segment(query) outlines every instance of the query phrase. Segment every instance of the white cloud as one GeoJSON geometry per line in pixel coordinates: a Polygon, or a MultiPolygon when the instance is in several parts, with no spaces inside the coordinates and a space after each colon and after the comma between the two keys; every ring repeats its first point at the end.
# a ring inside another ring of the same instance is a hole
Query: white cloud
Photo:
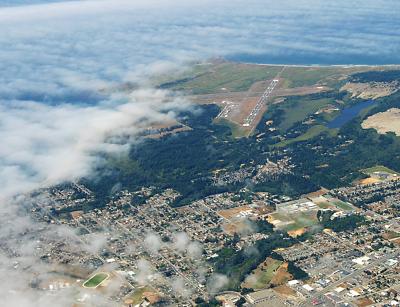
{"type": "Polygon", "coordinates": [[[146,260],[142,259],[141,258],[138,262],[137,267],[138,265],[138,272],[137,270],[136,281],[141,285],[147,285],[150,283],[154,273],[151,263],[146,260]]]}
{"type": "Polygon", "coordinates": [[[92,106],[79,106],[67,104],[53,106],[35,102],[25,102],[15,101],[7,105],[0,104],[0,136],[2,143],[0,150],[0,193],[4,199],[20,192],[27,192],[32,189],[54,184],[88,175],[92,167],[100,163],[98,152],[116,153],[127,149],[126,145],[116,142],[115,137],[133,136],[149,123],[174,119],[174,113],[165,111],[188,107],[186,101],[178,98],[171,99],[167,97],[168,92],[150,89],[135,91],[129,94],[118,97],[113,97],[114,101],[92,106]]]}
{"type": "Polygon", "coordinates": [[[144,245],[148,252],[149,252],[152,254],[158,254],[158,253],[162,246],[162,242],[161,238],[157,233],[149,232],[146,236],[144,240],[144,245]]]}
{"type": "Polygon", "coordinates": [[[172,288],[175,293],[182,297],[187,298],[191,295],[191,289],[185,284],[185,280],[181,277],[175,277],[172,281],[172,288]]]}
{"type": "MultiPolygon", "coordinates": [[[[275,61],[289,61],[294,58],[351,60],[357,58],[400,62],[400,36],[398,36],[400,2],[393,0],[322,1],[318,0],[250,1],[229,0],[179,1],[156,0],[148,1],[130,0],[66,1],[48,4],[46,0],[0,0],[0,171],[0,203],[2,244],[9,243],[21,254],[20,260],[31,270],[13,269],[13,259],[0,252],[0,273],[8,277],[0,282],[0,295],[7,306],[70,306],[69,296],[39,296],[28,288],[31,272],[47,272],[34,254],[36,244],[32,240],[28,245],[19,235],[39,231],[40,226],[23,217],[9,200],[14,195],[34,189],[91,174],[93,167],[102,162],[97,152],[118,153],[128,147],[118,141],[121,136],[128,137],[129,141],[135,141],[135,135],[148,123],[174,118],[176,109],[188,108],[187,101],[178,97],[170,98],[168,92],[148,88],[147,77],[173,69],[180,69],[186,60],[247,53],[266,54],[275,61]],[[126,82],[133,82],[140,88],[130,93],[118,93],[116,89],[126,82]],[[25,292],[22,297],[16,290],[25,292]]],[[[176,236],[173,244],[177,250],[198,257],[202,247],[182,233],[176,236]]],[[[140,261],[138,279],[144,284],[154,272],[147,261],[140,261]]],[[[210,280],[209,291],[216,291],[227,283],[227,276],[217,275],[210,280]]],[[[77,240],[69,229],[51,228],[48,232],[70,240],[77,240]]],[[[176,289],[183,289],[181,280],[175,282],[176,289]]],[[[158,247],[159,239],[149,245],[158,247]]],[[[98,242],[100,247],[104,242],[101,238],[98,242]]]]}
{"type": "Polygon", "coordinates": [[[173,238],[173,248],[177,250],[179,252],[185,252],[190,242],[190,239],[188,235],[184,232],[177,232],[179,233],[174,233],[173,238]]]}
{"type": "Polygon", "coordinates": [[[223,289],[229,282],[229,280],[227,276],[222,274],[216,273],[215,273],[211,275],[207,282],[207,288],[208,292],[213,294],[217,293],[223,289]]]}
{"type": "Polygon", "coordinates": [[[190,242],[187,248],[187,252],[190,257],[194,259],[199,259],[201,256],[203,252],[203,250],[202,245],[198,242],[190,242]]]}

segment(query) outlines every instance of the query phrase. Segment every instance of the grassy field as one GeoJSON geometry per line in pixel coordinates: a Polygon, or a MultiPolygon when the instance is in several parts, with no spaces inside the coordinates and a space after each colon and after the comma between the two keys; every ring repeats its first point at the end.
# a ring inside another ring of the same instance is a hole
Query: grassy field
{"type": "Polygon", "coordinates": [[[307,227],[313,226],[318,224],[318,222],[315,211],[311,211],[309,212],[303,212],[295,214],[282,214],[276,213],[272,214],[273,218],[279,220],[283,222],[290,222],[290,224],[284,225],[282,228],[286,231],[293,231],[301,229],[307,227]]]}
{"type": "Polygon", "coordinates": [[[339,200],[336,200],[332,202],[336,207],[345,211],[352,211],[353,209],[353,207],[348,204],[344,202],[339,200]]]}
{"type": "Polygon", "coordinates": [[[386,232],[383,236],[384,238],[388,240],[392,240],[400,237],[400,233],[397,233],[399,232],[389,230],[389,231],[386,232]]]}
{"type": "Polygon", "coordinates": [[[264,262],[257,268],[246,278],[245,282],[243,282],[242,287],[257,289],[262,289],[266,288],[274,277],[279,267],[284,263],[281,261],[270,258],[266,258],[268,259],[264,262]]]}
{"type": "Polygon", "coordinates": [[[282,264],[276,272],[271,281],[271,283],[273,286],[277,286],[285,285],[289,280],[293,279],[293,277],[288,271],[288,263],[286,262],[282,264]]]}
{"type": "Polygon", "coordinates": [[[279,108],[284,112],[283,119],[279,126],[279,130],[285,131],[291,127],[296,123],[305,120],[306,118],[322,108],[325,107],[334,102],[332,99],[325,98],[312,100],[306,97],[307,98],[301,98],[294,100],[290,100],[281,104],[279,108]]]}
{"type": "Polygon", "coordinates": [[[329,67],[287,67],[281,76],[287,80],[288,80],[287,86],[291,87],[310,86],[318,83],[321,84],[325,84],[330,87],[334,87],[338,88],[338,81],[345,76],[358,72],[369,70],[372,68],[364,67],[345,67],[331,66],[329,67]]]}
{"type": "Polygon", "coordinates": [[[323,201],[319,200],[315,201],[316,204],[322,209],[337,209],[345,211],[353,211],[355,208],[350,205],[349,204],[338,199],[333,197],[328,196],[324,196],[324,197],[323,201]]]}
{"type": "Polygon", "coordinates": [[[144,298],[144,293],[146,292],[155,293],[154,289],[150,287],[146,286],[138,288],[136,288],[135,291],[127,298],[133,301],[133,307],[142,303],[144,298]]]}
{"type": "MultiPolygon", "coordinates": [[[[160,86],[176,90],[181,90],[195,94],[208,94],[221,92],[223,87],[228,91],[247,91],[254,82],[275,78],[274,77],[282,70],[283,66],[277,66],[246,64],[230,62],[213,62],[215,63],[196,64],[183,71],[172,72],[167,75],[157,76],[153,81],[155,86],[160,86]]],[[[280,76],[285,79],[282,87],[289,88],[322,84],[332,87],[340,88],[339,81],[345,76],[358,72],[376,69],[379,68],[363,67],[286,67],[280,76]]]]}
{"type": "Polygon", "coordinates": [[[328,209],[332,207],[330,203],[328,202],[322,202],[324,203],[319,203],[317,204],[319,208],[320,207],[322,209],[328,209]]]}
{"type": "Polygon", "coordinates": [[[274,145],[274,147],[284,147],[290,144],[294,143],[308,140],[320,134],[325,131],[326,131],[330,130],[328,128],[322,125],[317,125],[310,127],[305,133],[295,138],[285,140],[274,145]]]}
{"type": "Polygon", "coordinates": [[[336,201],[328,202],[318,203],[318,206],[322,209],[327,209],[331,208],[333,209],[335,207],[341,210],[347,211],[351,211],[355,209],[348,204],[339,200],[334,200],[336,201]]]}
{"type": "Polygon", "coordinates": [[[338,68],[330,67],[287,67],[281,76],[289,81],[288,87],[293,87],[310,86],[323,81],[327,82],[326,79],[338,77],[342,73],[342,69],[338,68]]]}
{"type": "Polygon", "coordinates": [[[391,174],[395,174],[399,175],[400,174],[386,167],[381,165],[377,165],[377,166],[361,170],[364,173],[368,175],[371,175],[376,172],[381,172],[391,174]]]}
{"type": "Polygon", "coordinates": [[[316,216],[303,213],[295,217],[293,217],[293,219],[294,223],[291,224],[286,227],[285,228],[286,231],[294,231],[299,230],[303,228],[310,227],[318,224],[318,220],[317,220],[316,216]]]}
{"type": "Polygon", "coordinates": [[[214,123],[217,124],[223,125],[228,127],[231,129],[232,137],[235,138],[239,138],[248,136],[249,132],[249,129],[246,129],[239,125],[223,118],[218,118],[214,120],[214,123]]]}
{"type": "MultiPolygon", "coordinates": [[[[222,88],[224,88],[228,91],[247,91],[256,81],[262,81],[274,78],[282,68],[278,66],[269,66],[251,65],[225,62],[217,64],[197,66],[179,76],[173,76],[176,82],[172,84],[173,80],[169,80],[171,89],[185,91],[194,94],[209,94],[223,92],[222,88]]],[[[167,81],[166,79],[161,81],[167,81]]]]}
{"type": "Polygon", "coordinates": [[[106,273],[97,273],[84,283],[83,286],[89,288],[95,288],[99,285],[110,276],[106,273]]]}

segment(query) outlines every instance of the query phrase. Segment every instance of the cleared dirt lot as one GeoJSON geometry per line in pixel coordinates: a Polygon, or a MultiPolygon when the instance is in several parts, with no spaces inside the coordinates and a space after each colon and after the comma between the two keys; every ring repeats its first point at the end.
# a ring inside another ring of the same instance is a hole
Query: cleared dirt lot
{"type": "Polygon", "coordinates": [[[381,82],[359,83],[351,83],[349,82],[342,87],[340,91],[347,91],[353,95],[351,96],[363,99],[376,99],[382,97],[388,96],[392,94],[398,90],[398,82],[386,83],[381,82]]]}
{"type": "Polygon", "coordinates": [[[218,215],[219,214],[225,218],[230,220],[231,219],[238,218],[242,212],[246,213],[249,212],[253,212],[253,209],[249,206],[240,206],[242,207],[237,207],[229,209],[223,210],[218,211],[218,215]]]}
{"type": "Polygon", "coordinates": [[[367,185],[377,183],[381,181],[379,179],[370,177],[371,178],[368,178],[360,180],[360,184],[363,185],[367,185]]]}
{"type": "Polygon", "coordinates": [[[281,285],[283,286],[280,286],[273,288],[273,290],[282,295],[287,296],[297,297],[297,292],[285,285],[281,285]]]}
{"type": "Polygon", "coordinates": [[[303,235],[306,231],[307,230],[304,227],[302,228],[291,231],[288,231],[288,235],[295,238],[296,237],[303,235]]]}
{"type": "Polygon", "coordinates": [[[369,117],[361,124],[364,129],[374,128],[379,134],[384,134],[388,132],[393,132],[400,137],[400,109],[396,108],[392,108],[384,112],[378,113],[369,117]]]}

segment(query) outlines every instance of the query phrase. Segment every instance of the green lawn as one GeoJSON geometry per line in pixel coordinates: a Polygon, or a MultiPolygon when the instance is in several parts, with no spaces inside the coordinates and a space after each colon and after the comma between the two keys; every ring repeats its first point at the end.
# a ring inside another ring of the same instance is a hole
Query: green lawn
{"type": "Polygon", "coordinates": [[[246,280],[243,285],[244,286],[249,287],[255,289],[261,289],[266,288],[273,278],[276,272],[283,262],[278,260],[273,259],[269,259],[266,266],[264,268],[264,263],[260,265],[257,269],[253,271],[251,275],[246,280]]]}
{"type": "Polygon", "coordinates": [[[281,76],[290,81],[289,86],[292,87],[310,86],[315,84],[322,80],[340,75],[341,70],[337,68],[331,67],[323,67],[319,68],[313,67],[287,67],[281,76]]]}
{"type": "Polygon", "coordinates": [[[322,83],[332,87],[333,86],[337,86],[338,82],[337,81],[342,77],[346,75],[372,69],[365,67],[340,67],[329,66],[325,67],[287,67],[281,76],[289,81],[289,87],[294,87],[309,86],[314,85],[318,83],[322,83]]]}
{"type": "Polygon", "coordinates": [[[170,80],[164,79],[163,82],[170,82],[176,80],[183,80],[187,78],[184,82],[179,82],[171,87],[173,90],[181,90],[190,92],[194,94],[208,94],[222,92],[221,88],[226,88],[227,91],[245,91],[249,89],[253,83],[274,78],[283,67],[273,66],[252,65],[233,63],[219,63],[221,64],[197,66],[179,76],[174,76],[170,80]],[[191,75],[191,79],[187,77],[191,75]]]}
{"type": "Polygon", "coordinates": [[[348,204],[342,201],[338,200],[337,201],[333,201],[333,203],[336,207],[345,211],[352,211],[354,208],[348,204]]]}
{"type": "MultiPolygon", "coordinates": [[[[172,72],[164,75],[155,77],[153,80],[155,86],[165,84],[169,84],[168,88],[186,91],[196,94],[205,94],[221,92],[221,88],[225,88],[229,91],[247,91],[254,82],[275,78],[274,77],[282,70],[282,66],[272,66],[226,62],[214,63],[194,65],[183,71],[172,72]]],[[[325,84],[329,86],[338,86],[338,81],[341,77],[353,73],[368,70],[372,68],[362,67],[286,67],[280,77],[285,78],[284,87],[294,87],[309,86],[317,84],[325,84]]]]}
{"type": "Polygon", "coordinates": [[[303,216],[299,216],[294,219],[295,222],[294,223],[289,225],[286,227],[285,228],[286,231],[295,231],[304,228],[313,226],[318,224],[318,221],[316,217],[307,216],[305,215],[301,215],[303,216]]]}
{"type": "Polygon", "coordinates": [[[399,175],[400,174],[386,167],[381,165],[377,165],[377,166],[361,170],[362,172],[366,174],[371,175],[375,172],[382,172],[390,174],[395,174],[399,175]]]}
{"type": "Polygon", "coordinates": [[[217,124],[223,125],[228,127],[231,129],[232,137],[235,138],[247,137],[249,133],[249,130],[244,128],[238,124],[223,118],[218,118],[214,120],[214,123],[217,124]]]}
{"type": "Polygon", "coordinates": [[[318,204],[318,206],[324,209],[335,207],[342,210],[347,211],[354,211],[352,210],[356,209],[349,204],[331,196],[324,195],[327,200],[326,202],[318,204]]]}
{"type": "Polygon", "coordinates": [[[326,131],[330,130],[328,128],[322,125],[317,125],[310,127],[305,133],[295,138],[285,140],[274,145],[274,147],[284,147],[290,144],[297,142],[305,141],[310,139],[320,134],[325,131],[326,131]]]}
{"type": "Polygon", "coordinates": [[[354,210],[354,208],[348,204],[342,201],[338,200],[334,200],[330,201],[321,203],[318,203],[318,206],[322,209],[327,209],[336,207],[339,209],[346,211],[350,211],[354,210]]]}
{"type": "Polygon", "coordinates": [[[140,304],[143,302],[143,296],[144,292],[150,292],[154,293],[154,291],[151,287],[147,286],[146,286],[135,289],[134,291],[129,297],[129,299],[133,300],[133,306],[140,304]]]}
{"type": "Polygon", "coordinates": [[[324,203],[319,203],[317,204],[319,208],[320,207],[322,209],[328,209],[332,207],[330,203],[328,202],[322,202],[324,203]]]}
{"type": "Polygon", "coordinates": [[[309,116],[313,114],[322,108],[334,103],[333,99],[327,98],[315,99],[311,100],[307,98],[301,98],[294,100],[289,100],[280,105],[279,109],[284,111],[283,119],[279,126],[280,130],[285,131],[292,127],[295,123],[303,121],[309,116]]]}
{"type": "Polygon", "coordinates": [[[110,276],[106,273],[97,273],[84,283],[83,286],[89,288],[95,288],[99,285],[110,276]]]}
{"type": "Polygon", "coordinates": [[[283,227],[285,231],[294,231],[305,227],[309,227],[318,224],[318,222],[315,211],[311,211],[309,212],[300,212],[296,214],[281,214],[275,213],[273,214],[274,218],[279,220],[283,222],[288,222],[292,221],[294,223],[291,223],[283,227]]]}

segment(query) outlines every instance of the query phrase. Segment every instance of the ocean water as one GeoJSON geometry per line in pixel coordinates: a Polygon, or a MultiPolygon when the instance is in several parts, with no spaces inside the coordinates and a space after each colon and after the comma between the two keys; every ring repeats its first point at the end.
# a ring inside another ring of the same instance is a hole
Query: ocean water
{"type": "Polygon", "coordinates": [[[232,54],[226,57],[227,60],[238,62],[261,64],[271,64],[294,65],[305,65],[309,66],[316,65],[383,65],[400,64],[400,53],[395,53],[383,55],[364,55],[350,52],[342,54],[341,53],[333,54],[322,54],[318,52],[306,54],[298,53],[286,53],[282,53],[277,55],[267,54],[254,54],[246,53],[232,54]]]}

